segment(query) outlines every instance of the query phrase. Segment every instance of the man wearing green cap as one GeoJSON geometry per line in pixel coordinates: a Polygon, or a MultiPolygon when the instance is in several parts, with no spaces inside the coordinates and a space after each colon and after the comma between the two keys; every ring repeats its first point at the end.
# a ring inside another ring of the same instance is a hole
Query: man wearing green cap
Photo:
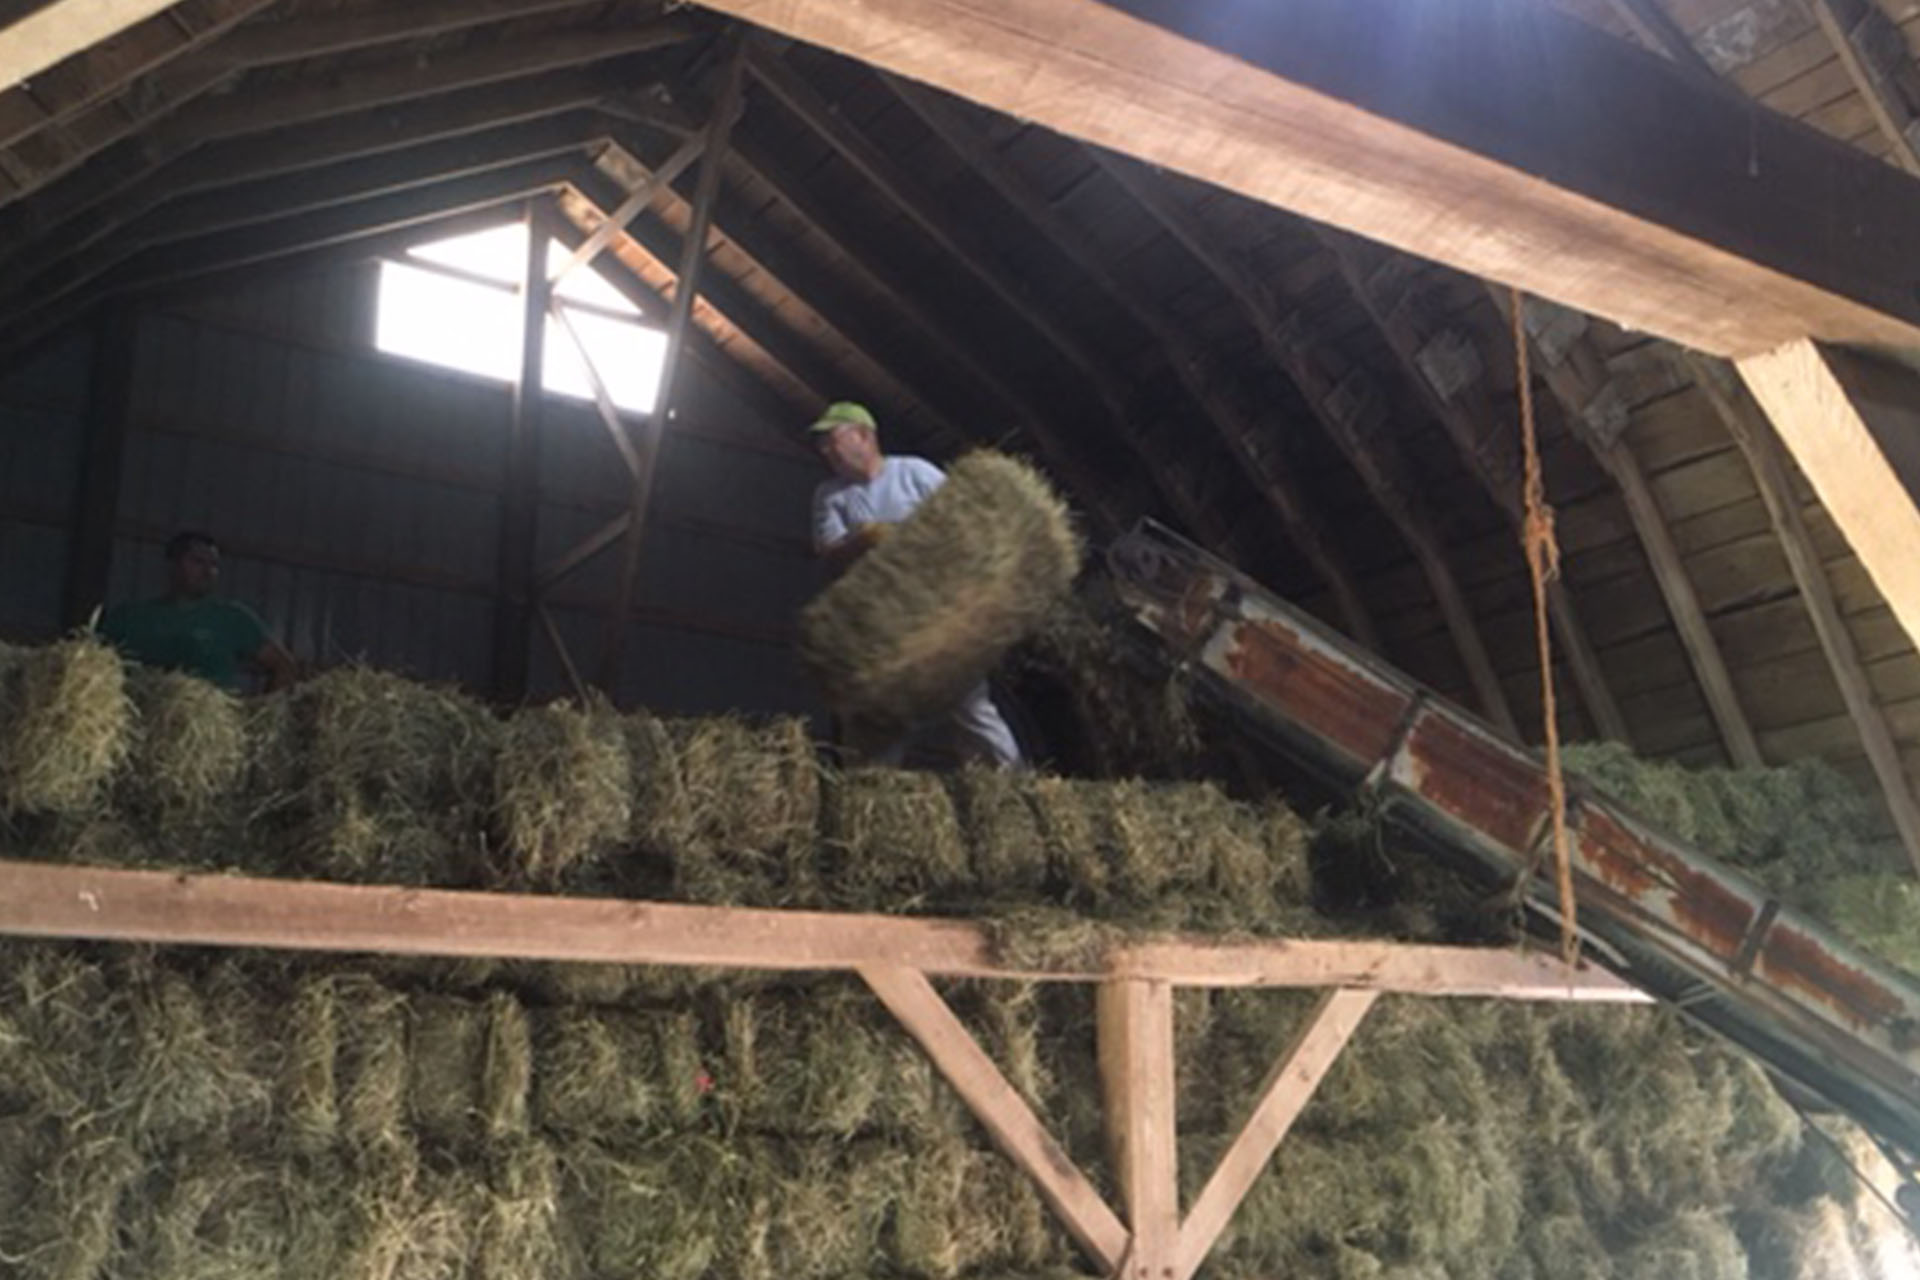
{"type": "MultiPolygon", "coordinates": [[[[944,472],[927,460],[911,456],[887,457],[879,447],[875,417],[864,406],[850,401],[832,403],[809,429],[810,438],[833,475],[816,489],[813,502],[813,536],[816,553],[837,565],[846,565],[879,542],[891,525],[904,521],[945,482],[944,472]]],[[[1017,742],[984,683],[971,690],[949,716],[964,753],[999,767],[1014,767],[1023,762],[1017,742]]],[[[907,742],[899,741],[861,752],[872,763],[897,764],[904,755],[907,742]]]]}

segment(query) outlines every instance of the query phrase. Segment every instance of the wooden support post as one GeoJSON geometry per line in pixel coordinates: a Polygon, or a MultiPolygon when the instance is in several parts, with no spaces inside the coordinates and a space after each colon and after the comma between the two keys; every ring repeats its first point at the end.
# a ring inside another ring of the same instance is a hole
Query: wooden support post
{"type": "Polygon", "coordinates": [[[515,385],[504,476],[496,609],[493,640],[492,681],[496,697],[509,704],[524,699],[528,690],[531,631],[535,601],[533,572],[536,538],[546,321],[551,299],[546,262],[550,236],[547,205],[538,199],[528,201],[525,216],[528,244],[522,284],[522,357],[515,385]]]}
{"type": "Polygon", "coordinates": [[[1222,1231],[1377,998],[1376,992],[1335,989],[1325,992],[1259,1088],[1253,1110],[1226,1152],[1222,1155],[1180,1228],[1175,1256],[1174,1280],[1191,1280],[1222,1231]]]}
{"type": "Polygon", "coordinates": [[[1097,996],[1099,1059],[1111,1148],[1131,1232],[1124,1262],[1114,1280],[1170,1280],[1174,1275],[1179,1224],[1176,1096],[1172,986],[1160,981],[1119,980],[1102,983],[1097,996]]]}
{"type": "Polygon", "coordinates": [[[1910,860],[1920,873],[1920,812],[1888,724],[1880,708],[1807,527],[1776,439],[1762,412],[1749,399],[1732,369],[1703,357],[1688,355],[1684,360],[1698,387],[1706,394],[1744,454],[1832,672],[1910,860]]]}
{"type": "MultiPolygon", "coordinates": [[[[1533,370],[1545,383],[1575,436],[1585,443],[1618,486],[1634,528],[1729,760],[1738,768],[1759,767],[1763,762],[1758,744],[1684,562],[1649,482],[1623,432],[1627,423],[1626,406],[1590,333],[1583,331],[1555,351],[1546,351],[1530,332],[1533,370]]],[[[1490,284],[1487,294],[1501,314],[1510,320],[1510,293],[1490,284]]]]}
{"type": "Polygon", "coordinates": [[[860,969],[861,977],[916,1040],[1001,1149],[1036,1183],[1041,1193],[1073,1237],[1106,1272],[1113,1273],[1125,1255],[1129,1236],[1124,1225],[921,972],[910,968],[875,966],[860,969]]]}
{"type": "MultiPolygon", "coordinates": [[[[590,349],[578,332],[565,308],[549,294],[548,313],[566,335],[576,351],[587,375],[595,406],[612,442],[625,463],[630,479],[638,478],[642,465],[635,446],[601,376],[590,349]]],[[[557,273],[549,282],[549,290],[560,277],[557,273]]]]}
{"type": "Polygon", "coordinates": [[[714,200],[718,193],[731,130],[738,115],[744,89],[746,48],[743,32],[736,28],[730,36],[733,44],[704,157],[690,225],[683,244],[667,330],[667,345],[655,405],[645,422],[637,448],[641,464],[632,486],[629,523],[625,532],[613,613],[608,619],[600,663],[599,684],[611,696],[616,695],[623,664],[628,625],[638,585],[648,512],[665,423],[672,414],[693,314],[714,200]]]}
{"type": "Polygon", "coordinates": [[[69,629],[86,624],[105,603],[114,548],[125,445],[130,426],[138,318],[127,302],[111,302],[104,307],[94,330],[86,442],[73,509],[62,603],[63,624],[69,629]]]}
{"type": "Polygon", "coordinates": [[[1799,341],[1736,363],[1740,374],[1910,638],[1920,641],[1920,513],[1915,496],[1920,493],[1920,379],[1906,370],[1828,350],[1808,341],[1799,341]]]}

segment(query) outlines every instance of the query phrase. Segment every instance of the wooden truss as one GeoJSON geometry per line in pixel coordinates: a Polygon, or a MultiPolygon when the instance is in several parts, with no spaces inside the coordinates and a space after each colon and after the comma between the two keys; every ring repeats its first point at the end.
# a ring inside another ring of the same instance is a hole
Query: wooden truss
{"type": "Polygon", "coordinates": [[[1288,940],[1225,942],[1181,938],[1116,944],[1097,965],[1045,971],[1003,963],[982,928],[964,921],[257,879],[0,861],[0,934],[265,948],[857,973],[916,1040],[1005,1154],[1030,1176],[1065,1228],[1107,1275],[1135,1280],[1190,1280],[1323,1078],[1380,994],[1642,1003],[1647,997],[1607,972],[1524,952],[1366,941],[1288,940]],[[933,986],[933,975],[1098,983],[1097,1036],[1109,1134],[1125,1215],[1110,1207],[933,986]],[[1323,996],[1264,1080],[1245,1121],[1183,1218],[1179,1208],[1173,991],[1180,987],[1322,988],[1323,996]]]}

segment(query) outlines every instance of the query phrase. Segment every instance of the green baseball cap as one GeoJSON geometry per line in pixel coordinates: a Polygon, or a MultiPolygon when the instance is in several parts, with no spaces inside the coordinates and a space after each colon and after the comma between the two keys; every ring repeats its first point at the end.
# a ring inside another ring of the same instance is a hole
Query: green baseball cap
{"type": "Polygon", "coordinates": [[[877,431],[877,423],[871,412],[863,405],[849,400],[831,403],[809,428],[809,434],[829,432],[843,425],[854,425],[877,431]]]}

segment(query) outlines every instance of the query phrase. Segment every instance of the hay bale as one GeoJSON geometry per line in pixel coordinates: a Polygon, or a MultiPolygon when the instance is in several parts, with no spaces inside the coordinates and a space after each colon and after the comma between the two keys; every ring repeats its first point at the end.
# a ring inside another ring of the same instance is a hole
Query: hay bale
{"type": "Polygon", "coordinates": [[[660,1082],[661,1050],[654,1023],[662,1019],[639,1014],[579,1009],[544,1011],[535,1018],[534,1053],[534,1105],[541,1127],[560,1133],[596,1134],[621,1129],[641,1129],[655,1123],[665,1107],[660,1082]]]}
{"type": "Polygon", "coordinates": [[[558,1160],[552,1150],[538,1142],[516,1141],[489,1153],[475,1230],[471,1274],[474,1280],[527,1280],[531,1277],[560,1278],[572,1270],[560,1215],[560,1176],[558,1160]]]}
{"type": "Polygon", "coordinates": [[[191,828],[213,816],[240,783],[247,767],[247,728],[239,700],[211,683],[180,673],[136,667],[127,672],[127,685],[137,719],[129,763],[120,776],[120,804],[147,824],[178,840],[179,828],[191,828]]]}
{"type": "Polygon", "coordinates": [[[112,649],[90,639],[74,639],[19,653],[0,667],[0,818],[23,813],[75,814],[91,807],[132,748],[134,717],[123,665],[112,649]]]}
{"type": "Polygon", "coordinates": [[[697,819],[683,773],[674,727],[651,714],[639,713],[621,718],[631,768],[630,789],[632,797],[630,839],[638,850],[665,860],[694,840],[697,819]]]}
{"type": "Polygon", "coordinates": [[[1032,896],[1046,883],[1048,867],[1047,849],[1032,799],[1034,777],[1025,771],[999,770],[970,766],[952,779],[952,791],[956,812],[967,845],[976,892],[986,898],[1032,896]]]}
{"type": "Polygon", "coordinates": [[[254,1002],[248,993],[228,982],[195,984],[179,973],[142,966],[123,966],[121,981],[129,996],[134,1065],[118,1092],[125,1126],[144,1144],[169,1144],[191,1139],[220,1142],[228,1132],[253,1132],[266,1125],[274,1087],[267,1066],[260,1059],[259,1020],[246,1017],[254,1002]]]}
{"type": "Polygon", "coordinates": [[[1026,464],[991,452],[977,452],[959,460],[938,492],[801,612],[801,652],[837,709],[867,722],[905,727],[945,712],[986,676],[1006,652],[1040,623],[1048,608],[1068,590],[1080,566],[1081,548],[1064,506],[1045,481],[1026,464]]]}
{"type": "Polygon", "coordinates": [[[1199,729],[1193,714],[1187,678],[1180,674],[1166,675],[1129,658],[1114,631],[1085,599],[1073,598],[1055,604],[1021,652],[1022,664],[1065,687],[1071,700],[1098,777],[1178,776],[1191,767],[1201,749],[1199,729]]]}
{"type": "Polygon", "coordinates": [[[818,988],[799,1001],[775,994],[728,1000],[722,1019],[723,1052],[712,1068],[715,1104],[739,1126],[786,1135],[850,1138],[870,1128],[887,1090],[894,1059],[887,1041],[876,1027],[871,999],[856,991],[818,988]]]}
{"type": "Polygon", "coordinates": [[[1616,1266],[1617,1273],[1628,1276],[1658,1276],[1666,1280],[1749,1280],[1748,1258],[1735,1230],[1722,1216],[1692,1210],[1668,1219],[1620,1254],[1616,1266]]]}
{"type": "Polygon", "coordinates": [[[405,997],[365,978],[346,977],[336,990],[337,1067],[340,1093],[339,1109],[342,1135],[361,1146],[398,1149],[404,1144],[409,1076],[405,997]]]}
{"type": "Polygon", "coordinates": [[[128,1143],[114,1134],[95,1132],[86,1136],[72,1131],[49,1166],[42,1171],[39,1185],[24,1211],[3,1225],[6,1261],[17,1264],[22,1280],[92,1280],[112,1273],[124,1245],[115,1230],[124,1194],[139,1175],[140,1162],[128,1143]]]}
{"type": "Polygon", "coordinates": [[[253,704],[247,713],[252,764],[248,788],[255,807],[255,840],[280,858],[279,871],[348,880],[473,887],[487,880],[481,857],[488,829],[498,724],[485,707],[458,694],[363,668],[341,668],[253,704]]]}
{"type": "Polygon", "coordinates": [[[482,1077],[488,1033],[488,1011],[483,1004],[455,997],[420,995],[408,999],[407,1107],[412,1127],[425,1137],[453,1142],[472,1136],[479,1128],[482,1077]]]}
{"type": "Polygon", "coordinates": [[[484,1135],[494,1141],[525,1135],[529,1129],[529,1108],[533,1057],[530,1024],[526,1009],[508,993],[494,991],[486,998],[486,1026],[480,1077],[480,1113],[484,1135]]]}
{"type": "Polygon", "coordinates": [[[688,820],[684,842],[673,850],[676,893],[691,900],[749,905],[790,905],[807,900],[811,889],[797,859],[810,853],[820,809],[820,770],[803,721],[786,719],[760,726],[725,717],[679,721],[671,726],[688,820]]]}
{"type": "Polygon", "coordinates": [[[722,1252],[722,1244],[739,1226],[734,1152],[728,1147],[709,1141],[681,1139],[634,1148],[613,1148],[583,1142],[564,1149],[561,1158],[565,1215],[576,1231],[587,1273],[608,1280],[700,1280],[712,1271],[722,1252]]]}
{"type": "Polygon", "coordinates": [[[277,1274],[282,1264],[287,1230],[286,1211],[272,1170],[243,1160],[226,1151],[208,1150],[185,1155],[153,1172],[137,1201],[151,1207],[151,1217],[129,1233],[136,1242],[138,1273],[164,1280],[256,1280],[260,1276],[277,1274]]]}
{"type": "Polygon", "coordinates": [[[626,733],[611,715],[585,713],[561,704],[518,711],[505,723],[494,762],[494,810],[504,850],[512,862],[511,881],[553,886],[589,860],[604,858],[625,840],[632,817],[632,794],[626,733]]]}
{"type": "Polygon", "coordinates": [[[337,985],[332,975],[322,973],[308,977],[297,987],[288,1010],[285,1057],[280,1089],[281,1109],[290,1143],[299,1151],[323,1151],[336,1140],[340,1127],[336,1070],[338,1042],[337,985]]]}
{"type": "Polygon", "coordinates": [[[905,912],[930,899],[941,901],[968,887],[971,867],[954,806],[942,779],[932,774],[889,769],[857,769],[835,774],[826,787],[821,839],[830,857],[821,879],[833,906],[905,912]]]}
{"type": "Polygon", "coordinates": [[[1920,883],[1905,874],[1869,873],[1833,877],[1818,888],[1816,912],[1847,937],[1885,961],[1920,975],[1920,883]]]}

